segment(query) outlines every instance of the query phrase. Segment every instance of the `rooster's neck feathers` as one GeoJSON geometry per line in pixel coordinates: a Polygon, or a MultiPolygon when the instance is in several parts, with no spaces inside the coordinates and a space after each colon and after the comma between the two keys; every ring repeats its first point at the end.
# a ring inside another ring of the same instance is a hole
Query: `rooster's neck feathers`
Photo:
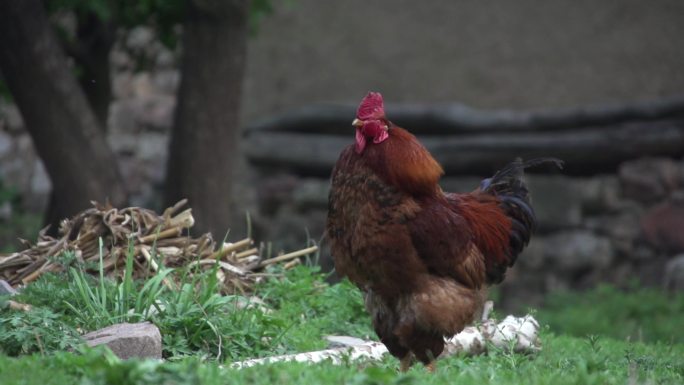
{"type": "Polygon", "coordinates": [[[443,169],[422,144],[409,132],[399,127],[392,125],[389,131],[389,138],[381,144],[369,146],[361,155],[365,160],[368,166],[388,183],[412,195],[430,195],[439,190],[438,182],[443,173],[443,169]]]}

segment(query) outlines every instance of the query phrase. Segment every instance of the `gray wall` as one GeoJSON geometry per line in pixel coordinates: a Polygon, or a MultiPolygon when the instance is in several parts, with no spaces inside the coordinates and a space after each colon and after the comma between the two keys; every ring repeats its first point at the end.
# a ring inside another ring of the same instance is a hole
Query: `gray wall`
{"type": "Polygon", "coordinates": [[[294,107],[317,102],[356,102],[370,89],[383,91],[386,100],[397,102],[460,102],[480,108],[531,109],[629,101],[684,93],[684,0],[578,0],[574,1],[542,0],[429,0],[419,1],[397,0],[327,0],[291,0],[279,2],[276,12],[262,22],[257,36],[250,41],[243,119],[248,121],[294,107]]]}

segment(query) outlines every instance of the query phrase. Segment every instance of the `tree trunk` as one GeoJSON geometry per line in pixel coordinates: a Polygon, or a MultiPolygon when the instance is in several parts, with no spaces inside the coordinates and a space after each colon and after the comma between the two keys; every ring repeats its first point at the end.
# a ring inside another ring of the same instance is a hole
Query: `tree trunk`
{"type": "MultiPolygon", "coordinates": [[[[111,81],[109,55],[115,39],[115,25],[110,21],[103,21],[92,12],[88,13],[78,18],[76,37],[73,41],[66,39],[62,41],[63,47],[68,55],[73,58],[81,72],[78,81],[99,123],[99,127],[106,133],[109,107],[112,98],[111,91],[111,81]]],[[[45,215],[45,224],[56,223],[60,220],[60,202],[53,189],[50,195],[45,215]]],[[[53,225],[53,232],[57,229],[53,225]]]]}
{"type": "Polygon", "coordinates": [[[177,107],[170,145],[167,173],[166,201],[174,203],[183,197],[188,199],[197,219],[196,230],[222,234],[230,227],[233,169],[237,147],[240,103],[248,33],[248,0],[193,0],[188,3],[187,18],[184,25],[182,71],[177,107]]]}
{"type": "Polygon", "coordinates": [[[43,161],[52,182],[57,204],[50,222],[55,225],[59,219],[68,217],[89,206],[91,200],[103,201],[107,199],[114,205],[123,205],[126,201],[126,195],[114,155],[108,146],[103,131],[70,69],[66,58],[50,26],[41,2],[37,0],[0,1],[0,69],[20,110],[38,153],[43,161]]]}
{"type": "Polygon", "coordinates": [[[101,128],[106,131],[109,107],[112,97],[109,55],[115,40],[116,25],[111,21],[105,21],[90,11],[80,19],[77,28],[77,35],[70,54],[76,61],[83,72],[79,75],[79,82],[93,111],[98,119],[101,128]]]}

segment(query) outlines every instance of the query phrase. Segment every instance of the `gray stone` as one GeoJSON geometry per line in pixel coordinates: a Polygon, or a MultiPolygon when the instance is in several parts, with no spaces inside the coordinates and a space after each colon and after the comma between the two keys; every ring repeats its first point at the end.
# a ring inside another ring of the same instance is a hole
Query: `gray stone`
{"type": "Polygon", "coordinates": [[[42,161],[39,160],[35,162],[33,171],[30,183],[31,193],[41,195],[47,195],[52,191],[52,186],[50,178],[46,170],[42,161]]]}
{"type": "Polygon", "coordinates": [[[110,105],[109,115],[107,124],[110,129],[109,134],[110,140],[116,140],[116,137],[125,134],[140,132],[140,127],[137,120],[139,105],[131,98],[121,100],[113,101],[110,105]]]}
{"type": "Polygon", "coordinates": [[[129,71],[122,71],[117,73],[112,74],[112,92],[114,99],[110,104],[110,108],[115,103],[123,101],[134,96],[132,81],[133,83],[133,73],[129,71]]]}
{"type": "Polygon", "coordinates": [[[0,295],[10,295],[10,296],[18,294],[18,291],[15,289],[4,280],[0,280],[0,295]]]}
{"type": "Polygon", "coordinates": [[[622,188],[623,197],[644,203],[651,203],[665,198],[672,192],[683,184],[681,171],[678,164],[673,160],[669,158],[643,158],[625,162],[619,167],[619,177],[622,188]]]}
{"type": "Polygon", "coordinates": [[[24,131],[24,124],[23,119],[20,112],[18,108],[15,104],[10,104],[2,103],[0,106],[0,117],[3,123],[3,131],[6,131],[10,133],[18,133],[24,131]]]}
{"type": "Polygon", "coordinates": [[[167,151],[169,137],[159,133],[147,132],[136,135],[130,135],[130,138],[136,143],[133,147],[136,157],[142,161],[153,161],[159,159],[165,159],[167,151]]]}
{"type": "Polygon", "coordinates": [[[172,123],[175,106],[175,98],[171,96],[161,95],[153,95],[143,98],[139,98],[139,104],[140,102],[138,121],[141,126],[146,130],[162,132],[166,132],[170,130],[172,123]]]}
{"type": "Polygon", "coordinates": [[[582,213],[583,199],[580,186],[584,181],[562,176],[542,176],[533,175],[527,177],[527,184],[530,191],[532,203],[536,213],[540,229],[555,229],[573,227],[579,226],[582,221],[582,213]]]}
{"type": "Polygon", "coordinates": [[[128,134],[112,135],[108,137],[110,145],[118,155],[118,164],[132,204],[145,207],[157,201],[158,189],[163,188],[168,136],[158,133],[143,132],[138,134],[128,134]]]}
{"type": "Polygon", "coordinates": [[[120,46],[117,45],[115,49],[110,52],[110,60],[111,66],[114,71],[131,71],[135,69],[135,64],[128,52],[122,50],[120,46]]]}
{"type": "Polygon", "coordinates": [[[614,215],[606,215],[587,218],[584,223],[584,227],[599,235],[603,235],[609,237],[616,252],[623,256],[633,259],[642,259],[645,255],[641,249],[637,255],[636,248],[637,241],[641,236],[641,229],[638,214],[627,211],[623,211],[614,215]]]}
{"type": "Polygon", "coordinates": [[[589,231],[583,230],[572,230],[560,232],[544,238],[544,254],[545,263],[550,266],[553,270],[576,271],[586,269],[599,269],[608,267],[614,258],[614,250],[608,237],[599,236],[589,231]]]}
{"type": "Polygon", "coordinates": [[[136,51],[143,51],[147,49],[150,44],[154,41],[154,33],[152,29],[148,27],[142,26],[137,26],[130,30],[127,36],[126,41],[126,47],[131,50],[136,51]]]}
{"type": "Polygon", "coordinates": [[[9,154],[10,154],[13,147],[12,144],[13,139],[11,135],[4,131],[0,130],[0,159],[5,157],[9,154]]]}
{"type": "Polygon", "coordinates": [[[659,256],[655,250],[647,245],[641,244],[637,244],[628,256],[631,260],[638,261],[648,261],[655,260],[659,256]]]}
{"type": "Polygon", "coordinates": [[[167,48],[162,46],[156,56],[156,61],[155,63],[157,68],[162,68],[175,69],[177,64],[177,59],[173,52],[167,48]]]}
{"type": "Polygon", "coordinates": [[[273,252],[284,251],[297,250],[305,247],[308,240],[319,241],[324,233],[327,211],[325,210],[310,210],[305,213],[296,212],[289,206],[284,206],[278,212],[268,223],[268,231],[264,238],[273,240],[273,252]]]}
{"type": "Polygon", "coordinates": [[[675,291],[684,292],[684,253],[676,256],[669,260],[665,267],[665,273],[664,284],[666,289],[671,291],[675,291]]]}
{"type": "Polygon", "coordinates": [[[134,74],[131,83],[133,94],[136,97],[148,97],[154,94],[154,88],[150,73],[148,72],[142,72],[134,74]]]}
{"type": "Polygon", "coordinates": [[[624,212],[623,214],[616,216],[607,229],[611,240],[617,252],[622,255],[631,256],[634,254],[634,246],[641,233],[638,217],[624,212]]]}
{"type": "Polygon", "coordinates": [[[110,113],[108,124],[111,129],[109,134],[110,138],[117,139],[116,136],[123,134],[141,133],[147,131],[167,133],[171,127],[175,105],[175,99],[170,96],[150,94],[146,96],[134,97],[119,101],[113,102],[110,108],[110,113]]]}
{"type": "Polygon", "coordinates": [[[0,204],[0,222],[8,221],[8,220],[12,218],[13,213],[13,209],[12,204],[10,201],[5,201],[0,204]]]}
{"type": "Polygon", "coordinates": [[[151,358],[162,359],[162,352],[161,335],[159,330],[156,326],[149,322],[144,322],[140,323],[125,323],[117,324],[86,334],[83,337],[89,347],[105,344],[121,359],[136,358],[151,358]]]}
{"type": "Polygon", "coordinates": [[[674,200],[674,199],[655,206],[646,212],[640,221],[644,236],[649,243],[660,250],[675,253],[679,253],[684,252],[684,201],[674,200]]]}
{"type": "Polygon", "coordinates": [[[28,134],[24,132],[22,134],[13,136],[13,148],[9,155],[0,161],[0,177],[6,186],[11,186],[16,189],[22,198],[21,203],[22,208],[30,208],[35,207],[32,203],[34,195],[31,190],[31,181],[33,174],[30,170],[33,170],[38,159],[34,149],[32,141],[28,134]]]}
{"type": "Polygon", "coordinates": [[[612,212],[618,210],[621,199],[619,182],[617,177],[613,175],[602,175],[597,177],[587,178],[579,181],[578,185],[582,200],[583,213],[588,214],[597,214],[607,212],[612,212]]]}
{"type": "Polygon", "coordinates": [[[304,211],[316,208],[319,209],[327,209],[328,195],[330,187],[330,183],[328,180],[312,179],[306,179],[301,181],[295,188],[292,193],[292,198],[298,210],[304,211]]]}
{"type": "Polygon", "coordinates": [[[299,184],[299,178],[290,174],[281,174],[277,175],[258,179],[254,182],[258,184],[257,190],[257,202],[260,212],[266,215],[273,215],[284,205],[292,201],[292,194],[299,184]]]}
{"type": "Polygon", "coordinates": [[[170,96],[174,96],[179,84],[180,80],[180,72],[176,69],[169,69],[171,70],[156,71],[152,77],[152,81],[156,91],[158,93],[170,96]]]}
{"type": "Polygon", "coordinates": [[[539,269],[543,267],[545,259],[546,241],[545,237],[535,235],[531,238],[530,242],[518,258],[518,262],[526,268],[533,269],[539,269]]]}

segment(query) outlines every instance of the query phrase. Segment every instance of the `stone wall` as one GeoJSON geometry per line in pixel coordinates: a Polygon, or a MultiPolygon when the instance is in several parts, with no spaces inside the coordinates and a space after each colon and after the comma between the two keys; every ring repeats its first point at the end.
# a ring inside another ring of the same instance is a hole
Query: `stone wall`
{"type": "MultiPolygon", "coordinates": [[[[682,290],[684,284],[684,159],[658,158],[642,158],[622,163],[617,173],[578,177],[559,174],[531,174],[526,177],[539,221],[539,227],[528,247],[519,258],[516,266],[510,270],[500,292],[502,304],[507,307],[538,304],[545,293],[554,290],[590,288],[604,281],[625,286],[637,281],[645,285],[682,290]]],[[[325,222],[329,180],[300,177],[290,174],[266,175],[258,185],[260,215],[256,219],[265,238],[276,240],[276,246],[289,249],[301,244],[310,236],[316,240],[322,234],[325,222]]],[[[446,191],[467,192],[479,185],[481,178],[448,176],[442,180],[442,186],[446,191]]],[[[322,264],[327,267],[333,266],[324,250],[322,264]]]]}

